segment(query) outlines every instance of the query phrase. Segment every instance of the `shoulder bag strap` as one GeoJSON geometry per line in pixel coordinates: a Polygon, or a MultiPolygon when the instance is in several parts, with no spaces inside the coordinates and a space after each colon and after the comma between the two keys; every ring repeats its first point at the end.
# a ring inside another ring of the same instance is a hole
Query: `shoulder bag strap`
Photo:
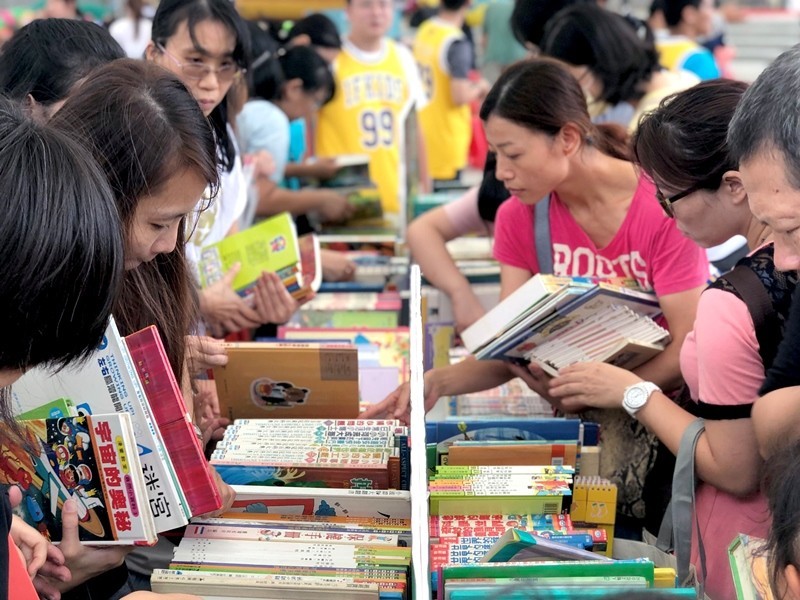
{"type": "Polygon", "coordinates": [[[535,246],[539,268],[539,272],[543,274],[553,274],[553,259],[550,224],[549,217],[549,208],[550,196],[549,194],[534,205],[534,226],[535,246]]]}

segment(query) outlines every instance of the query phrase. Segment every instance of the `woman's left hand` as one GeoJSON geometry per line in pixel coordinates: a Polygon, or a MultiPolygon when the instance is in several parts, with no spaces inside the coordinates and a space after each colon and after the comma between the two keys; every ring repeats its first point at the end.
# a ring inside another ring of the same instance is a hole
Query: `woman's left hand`
{"type": "Polygon", "coordinates": [[[199,515],[203,517],[217,517],[229,511],[236,497],[235,491],[231,487],[231,486],[224,482],[215,468],[209,465],[213,478],[222,500],[222,505],[220,509],[204,515],[199,515]]]}
{"type": "Polygon", "coordinates": [[[604,363],[590,362],[588,363],[578,363],[561,369],[558,376],[550,381],[549,392],[552,397],[559,400],[565,411],[575,411],[577,406],[586,406],[598,408],[621,408],[625,388],[642,381],[637,375],[630,371],[604,363]]]}

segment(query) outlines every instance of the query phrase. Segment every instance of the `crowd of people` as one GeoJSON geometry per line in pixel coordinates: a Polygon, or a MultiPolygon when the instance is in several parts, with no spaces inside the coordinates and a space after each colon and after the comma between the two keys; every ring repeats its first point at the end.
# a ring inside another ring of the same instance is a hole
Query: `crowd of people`
{"type": "MultiPolygon", "coordinates": [[[[323,223],[346,222],[354,210],[343,194],[307,184],[334,176],[337,155],[366,153],[385,215],[398,224],[406,201],[406,141],[415,140],[422,188],[457,184],[468,167],[476,110],[490,149],[480,185],[409,224],[406,242],[428,280],[451,298],[457,330],[464,331],[486,312],[446,250],[445,242],[468,233],[490,234],[501,271],[501,299],[538,273],[630,279],[657,297],[671,340],[664,351],[632,372],[595,362],[573,365],[553,378],[537,367],[471,359],[425,373],[425,407],[445,396],[487,389],[519,376],[560,414],[574,414],[602,424],[601,472],[620,486],[616,536],[638,539],[660,527],[681,437],[698,417],[705,421],[694,459],[699,480],[695,508],[706,557],[701,559],[694,539],[692,560],[712,600],[735,598],[726,548],[739,532],[769,539],[773,585],[779,597],[800,598],[800,445],[795,441],[800,395],[800,301],[794,302],[800,258],[800,46],[780,55],[751,86],[726,77],[710,0],[655,0],[649,22],[614,13],[591,1],[500,0],[485,11],[484,44],[477,48],[467,22],[470,0],[445,0],[424,14],[410,47],[387,37],[396,11],[391,0],[347,0],[348,33],[344,37],[324,15],[312,15],[284,28],[243,20],[229,0],[162,0],[152,12],[141,0],[130,0],[126,15],[107,28],[83,18],[73,0],[49,0],[39,17],[13,31],[0,49],[0,107],[1,255],[0,415],[14,430],[7,389],[26,370],[40,364],[54,369],[86,357],[97,344],[112,313],[123,336],[155,323],[162,334],[169,360],[206,443],[224,426],[206,370],[226,362],[222,337],[287,322],[299,307],[275,274],[264,273],[247,300],[232,288],[236,267],[210,288],[198,289],[199,251],[259,219],[288,210],[303,234],[323,223]],[[546,256],[535,241],[542,222],[551,234],[546,256]],[[405,127],[410,111],[417,112],[416,133],[405,127]],[[725,247],[724,261],[706,250],[725,247]]],[[[64,541],[56,548],[11,513],[20,496],[12,487],[1,500],[3,533],[11,542],[0,550],[0,581],[9,581],[17,550],[42,599],[189,599],[147,592],[150,571],[169,562],[174,542],[162,538],[154,548],[88,548],[79,543],[76,507],[63,505],[64,541]]],[[[403,386],[362,415],[408,418],[409,387],[403,386]]],[[[344,254],[325,250],[321,261],[326,281],[351,279],[355,266],[344,254]]],[[[225,510],[233,500],[232,489],[216,477],[225,510]]],[[[18,597],[0,584],[0,600],[18,597]]]]}

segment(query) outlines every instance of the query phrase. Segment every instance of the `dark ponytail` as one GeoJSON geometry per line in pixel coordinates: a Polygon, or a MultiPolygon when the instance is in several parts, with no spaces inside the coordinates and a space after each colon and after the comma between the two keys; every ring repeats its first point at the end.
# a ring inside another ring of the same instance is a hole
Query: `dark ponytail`
{"type": "Polygon", "coordinates": [[[555,136],[566,124],[571,123],[579,130],[584,143],[612,157],[624,160],[631,160],[623,127],[609,124],[595,125],[591,122],[584,95],[576,79],[557,61],[550,59],[532,59],[514,64],[503,73],[488,94],[481,108],[480,117],[484,122],[493,114],[533,131],[555,136]]]}

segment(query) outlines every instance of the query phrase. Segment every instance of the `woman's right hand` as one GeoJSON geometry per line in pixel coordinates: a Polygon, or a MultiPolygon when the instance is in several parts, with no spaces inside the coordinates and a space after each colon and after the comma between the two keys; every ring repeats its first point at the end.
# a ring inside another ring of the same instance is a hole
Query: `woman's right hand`
{"type": "MultiPolygon", "coordinates": [[[[57,581],[51,578],[44,578],[46,582],[61,592],[69,590],[93,578],[122,564],[127,554],[133,550],[135,546],[116,546],[96,547],[83,545],[79,538],[79,523],[76,502],[73,498],[69,498],[64,502],[61,513],[62,521],[62,540],[59,546],[71,575],[69,581],[57,581]]],[[[34,579],[34,587],[41,588],[34,579]]],[[[53,594],[47,594],[52,598],[53,594]]]]}
{"type": "Polygon", "coordinates": [[[348,201],[346,196],[331,190],[318,190],[320,196],[318,205],[316,210],[322,222],[342,222],[352,217],[354,213],[355,209],[348,201]]]}
{"type": "Polygon", "coordinates": [[[462,332],[486,314],[486,310],[472,291],[468,287],[460,292],[450,296],[456,329],[458,333],[462,332]]]}
{"type": "Polygon", "coordinates": [[[241,268],[241,264],[236,264],[227,272],[223,278],[200,292],[200,310],[208,326],[216,337],[222,337],[228,333],[257,327],[262,324],[257,311],[253,308],[233,289],[232,284],[237,274],[241,268]]]}
{"type": "Polygon", "coordinates": [[[206,336],[190,335],[186,337],[188,358],[192,373],[196,375],[213,368],[227,365],[228,359],[224,341],[206,336]]]}

